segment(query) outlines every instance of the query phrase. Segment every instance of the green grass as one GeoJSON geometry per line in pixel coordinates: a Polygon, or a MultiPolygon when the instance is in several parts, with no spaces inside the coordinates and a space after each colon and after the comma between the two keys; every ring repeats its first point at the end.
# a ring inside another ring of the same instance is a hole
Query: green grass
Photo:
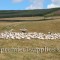
{"type": "MultiPolygon", "coordinates": [[[[0,18],[5,18],[18,17],[26,17],[39,16],[43,16],[47,14],[53,13],[55,11],[60,10],[60,8],[53,8],[51,9],[42,9],[30,10],[0,10],[0,18]]],[[[58,15],[58,14],[57,13],[57,15],[58,15]]],[[[54,14],[54,16],[55,16],[55,15],[54,14]]]]}

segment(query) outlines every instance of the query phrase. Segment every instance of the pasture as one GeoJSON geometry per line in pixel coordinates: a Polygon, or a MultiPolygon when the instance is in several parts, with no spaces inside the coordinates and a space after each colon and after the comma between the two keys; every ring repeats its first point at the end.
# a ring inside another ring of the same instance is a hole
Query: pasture
{"type": "MultiPolygon", "coordinates": [[[[16,31],[16,32],[20,31],[20,29],[24,28],[28,29],[28,32],[41,32],[45,33],[49,32],[60,33],[60,20],[58,19],[54,19],[56,20],[52,20],[40,21],[34,21],[26,22],[28,21],[24,22],[0,22],[0,32],[12,30],[10,29],[15,29],[12,31],[16,31]]],[[[32,48],[38,48],[36,47],[41,48],[42,48],[46,46],[46,47],[55,48],[60,48],[60,40],[44,40],[34,39],[30,40],[24,39],[18,40],[14,39],[16,40],[10,40],[12,39],[8,40],[0,39],[0,48],[14,48],[18,47],[27,48],[25,47],[32,48]]],[[[59,53],[56,49],[56,51],[52,52],[37,53],[31,52],[27,52],[13,53],[0,53],[0,60],[60,60],[60,51],[59,53]]]]}

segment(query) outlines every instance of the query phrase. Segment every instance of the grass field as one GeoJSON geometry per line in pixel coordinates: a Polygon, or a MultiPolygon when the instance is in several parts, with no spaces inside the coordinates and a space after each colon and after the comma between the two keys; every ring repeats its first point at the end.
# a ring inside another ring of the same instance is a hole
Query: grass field
{"type": "MultiPolygon", "coordinates": [[[[51,32],[57,32],[55,33],[59,32],[60,34],[60,20],[58,19],[54,20],[49,20],[43,21],[39,21],[33,22],[35,21],[31,22],[0,22],[0,32],[7,31],[11,30],[9,29],[14,29],[14,31],[19,31],[19,29],[24,28],[28,29],[29,32],[41,32],[46,33],[50,31],[51,32]]],[[[46,46],[47,47],[56,48],[60,48],[60,40],[40,40],[36,39],[28,40],[24,39],[18,40],[8,40],[0,39],[0,48],[11,48],[22,47],[23,48],[27,47],[32,48],[38,48],[36,47],[41,48],[42,48],[46,46]]],[[[51,52],[41,53],[37,53],[39,54],[32,52],[27,52],[13,53],[0,53],[0,60],[60,60],[60,52],[56,51],[55,52],[51,52]]]]}
{"type": "Polygon", "coordinates": [[[43,17],[38,16],[36,17],[31,16],[33,17],[20,17],[8,18],[0,18],[0,20],[39,20],[45,18],[43,17]]]}

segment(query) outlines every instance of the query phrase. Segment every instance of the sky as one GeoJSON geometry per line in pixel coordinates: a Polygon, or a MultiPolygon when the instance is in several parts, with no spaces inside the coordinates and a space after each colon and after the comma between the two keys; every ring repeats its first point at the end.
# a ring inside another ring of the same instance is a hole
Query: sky
{"type": "Polygon", "coordinates": [[[0,0],[0,10],[25,10],[38,9],[42,9],[55,8],[60,7],[60,0],[0,0]]]}

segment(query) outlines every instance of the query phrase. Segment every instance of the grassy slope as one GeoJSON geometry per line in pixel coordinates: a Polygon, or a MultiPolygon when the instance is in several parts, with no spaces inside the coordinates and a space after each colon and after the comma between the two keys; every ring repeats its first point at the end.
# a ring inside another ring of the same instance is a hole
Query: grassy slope
{"type": "Polygon", "coordinates": [[[59,10],[51,12],[51,13],[46,14],[46,16],[60,16],[60,8],[59,10]]]}
{"type": "Polygon", "coordinates": [[[51,9],[43,9],[31,10],[2,10],[4,11],[0,10],[0,18],[5,18],[18,17],[24,17],[25,15],[25,17],[38,16],[43,16],[47,14],[49,14],[55,11],[60,10],[60,8],[55,8],[51,9]]]}
{"type": "MultiPolygon", "coordinates": [[[[22,22],[24,23],[20,22],[11,22],[13,23],[7,22],[9,23],[5,22],[0,22],[0,31],[2,31],[9,30],[13,28],[15,32],[16,31],[19,31],[20,28],[27,28],[29,31],[34,32],[34,31],[37,32],[42,32],[47,33],[48,31],[53,32],[60,32],[60,20],[56,19],[58,20],[53,20],[49,21],[51,20],[46,21],[34,22],[22,22]]],[[[29,40],[24,40],[26,39],[18,40],[6,40],[0,39],[0,47],[9,47],[7,48],[11,47],[9,48],[14,47],[12,48],[17,47],[27,47],[31,48],[35,47],[33,48],[40,47],[38,48],[42,47],[42,48],[46,46],[46,47],[50,47],[54,48],[52,47],[56,48],[60,48],[60,40],[39,40],[37,39],[33,40],[35,39],[29,40]]],[[[38,54],[34,53],[27,52],[21,53],[6,53],[0,54],[0,60],[60,60],[60,53],[56,51],[52,53],[48,52],[50,53],[41,53],[43,54],[39,53],[38,54]]]]}
{"type": "Polygon", "coordinates": [[[49,32],[47,31],[54,32],[60,32],[60,20],[58,19],[54,20],[49,20],[43,21],[39,21],[33,22],[35,21],[31,22],[22,22],[24,23],[20,22],[7,22],[9,23],[5,22],[0,22],[0,31],[13,29],[16,31],[19,31],[20,28],[27,28],[29,32],[30,31],[31,31],[35,32],[33,31],[39,32],[49,32]]]}
{"type": "MultiPolygon", "coordinates": [[[[19,31],[20,28],[26,28],[29,30],[27,31],[34,32],[42,32],[46,33],[50,31],[51,32],[57,32],[55,33],[60,32],[60,19],[55,19],[57,20],[48,20],[44,21],[32,22],[22,22],[24,23],[20,22],[0,22],[0,32],[5,31],[9,31],[10,29],[14,29],[14,31],[19,31]]],[[[5,48],[9,48],[10,46],[10,48],[14,47],[12,48],[17,47],[27,47],[31,48],[35,47],[33,48],[40,47],[38,48],[42,47],[42,48],[46,46],[46,47],[59,48],[60,48],[60,40],[40,40],[36,39],[28,40],[23,39],[21,40],[8,40],[0,39],[0,49],[1,47],[5,48]]],[[[43,54],[39,53],[38,54],[34,53],[27,52],[21,53],[6,53],[0,54],[0,60],[60,60],[60,53],[56,51],[52,53],[41,53],[43,54]]],[[[16,11],[8,11],[2,12],[4,11],[1,12],[0,10],[0,18],[2,16],[2,18],[4,14],[5,16],[6,13],[9,17],[12,17],[12,15],[9,14],[13,14],[13,15],[13,17],[17,17],[18,15],[19,18],[20,15],[19,16],[18,14],[20,11],[18,13],[16,11]],[[17,16],[15,15],[14,14],[16,14],[17,13],[17,14],[17,16]],[[2,13],[3,15],[2,14],[1,16],[2,13]]],[[[39,10],[37,10],[35,11],[34,12],[32,11],[28,11],[30,13],[27,13],[27,15],[29,15],[33,12],[35,14],[34,15],[40,15],[38,16],[42,15],[39,13],[42,11],[39,10]],[[39,12],[36,14],[37,11],[39,12]]],[[[25,13],[24,11],[21,16],[22,16],[23,14],[25,17],[24,13],[26,14],[27,11],[25,13]]],[[[42,12],[43,15],[46,14],[46,10],[43,14],[42,12]]],[[[49,10],[48,12],[52,12],[52,10],[49,10]]],[[[56,10],[54,9],[53,9],[54,12],[56,10]]],[[[33,18],[35,19],[37,17],[33,18]]],[[[7,17],[6,15],[5,17],[7,17]]],[[[23,19],[25,19],[24,17],[23,19]]],[[[29,17],[28,19],[30,19],[29,17]]]]}
{"type": "Polygon", "coordinates": [[[34,17],[16,17],[12,18],[14,17],[10,18],[0,18],[0,20],[40,20],[45,18],[41,16],[36,16],[34,17]]]}

